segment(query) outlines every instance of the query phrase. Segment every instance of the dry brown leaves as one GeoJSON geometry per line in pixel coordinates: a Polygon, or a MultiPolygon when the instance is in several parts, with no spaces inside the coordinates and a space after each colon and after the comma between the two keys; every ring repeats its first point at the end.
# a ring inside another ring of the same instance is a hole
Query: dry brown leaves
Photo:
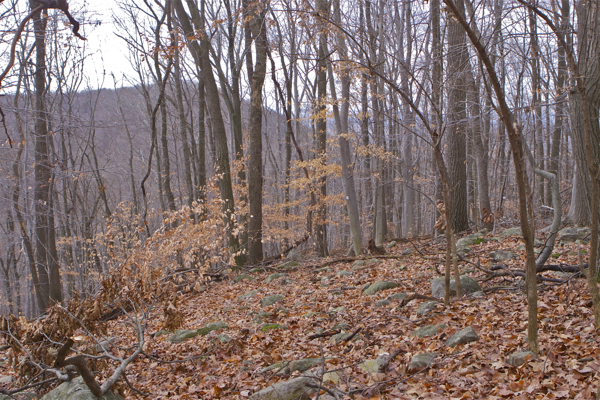
{"type": "MultiPolygon", "coordinates": [[[[127,369],[128,381],[149,396],[143,397],[129,390],[127,398],[170,399],[245,399],[258,390],[290,377],[257,372],[277,362],[324,356],[327,370],[337,370],[337,383],[325,382],[345,392],[353,392],[353,399],[591,399],[597,388],[600,366],[598,344],[599,336],[593,326],[593,317],[585,279],[572,279],[560,286],[541,285],[539,292],[540,357],[517,368],[505,364],[509,355],[524,348],[527,319],[526,297],[521,290],[498,290],[477,298],[467,297],[453,301],[446,310],[442,305],[425,317],[416,314],[419,301],[397,310],[398,302],[376,308],[376,301],[397,293],[429,295],[429,281],[437,276],[435,264],[416,253],[397,260],[383,260],[357,270],[349,264],[336,264],[328,270],[315,273],[314,268],[299,268],[269,283],[263,282],[273,271],[252,274],[256,281],[245,281],[235,284],[230,280],[210,284],[205,292],[186,295],[175,303],[166,302],[162,311],[167,315],[177,309],[182,315],[182,328],[195,329],[214,321],[226,321],[228,329],[189,339],[179,344],[171,344],[165,335],[150,336],[162,329],[162,318],[151,319],[147,333],[146,352],[153,358],[141,357],[127,369]],[[431,368],[411,376],[404,374],[411,356],[425,352],[439,353],[431,368]],[[445,340],[455,332],[468,326],[474,327],[480,337],[479,341],[453,348],[444,347],[445,340]],[[380,353],[400,351],[384,373],[366,372],[360,365],[363,361],[375,359],[380,353]],[[354,341],[337,344],[327,338],[309,340],[308,336],[335,328],[350,332],[362,328],[354,341]],[[361,290],[364,285],[380,280],[392,280],[399,283],[399,287],[365,297],[361,290]],[[436,336],[420,339],[410,335],[418,326],[443,324],[447,327],[436,336]],[[263,296],[282,293],[284,299],[265,309],[258,302],[263,296]],[[261,331],[262,323],[279,323],[286,328],[261,331]],[[263,291],[250,299],[240,300],[239,296],[256,289],[263,291]],[[156,360],[173,361],[203,355],[203,357],[180,363],[164,363],[156,360]],[[223,333],[232,339],[224,344],[216,336],[223,333]],[[342,270],[349,271],[352,275],[337,275],[342,270]],[[292,281],[282,286],[281,279],[292,281]]],[[[524,267],[524,254],[516,249],[520,242],[517,237],[476,245],[467,258],[486,266],[492,262],[486,256],[489,251],[499,249],[516,252],[520,256],[504,264],[513,269],[524,267]]],[[[577,252],[574,246],[557,247],[553,263],[577,264],[577,252]]],[[[118,345],[122,348],[132,345],[135,339],[122,324],[112,322],[109,331],[111,336],[121,336],[118,345]]],[[[424,255],[444,259],[444,247],[426,240],[414,243],[424,255]]],[[[484,287],[503,285],[512,288],[516,280],[505,277],[486,282],[484,287]]],[[[481,272],[463,263],[462,271],[481,278],[481,272]]],[[[397,254],[413,246],[409,243],[388,251],[397,254]]],[[[548,272],[548,276],[559,277],[556,273],[548,272]]]]}

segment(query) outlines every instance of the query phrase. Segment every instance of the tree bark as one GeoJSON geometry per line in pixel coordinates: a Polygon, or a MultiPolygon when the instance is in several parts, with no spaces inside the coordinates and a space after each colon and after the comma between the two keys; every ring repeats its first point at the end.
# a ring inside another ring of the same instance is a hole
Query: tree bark
{"type": "MultiPolygon", "coordinates": [[[[452,209],[446,211],[451,213],[452,224],[454,232],[461,232],[469,228],[467,201],[466,145],[467,113],[466,103],[468,86],[467,81],[467,74],[470,67],[466,43],[465,31],[455,19],[450,18],[448,24],[448,63],[447,78],[449,83],[448,98],[448,119],[446,125],[446,138],[448,145],[448,169],[450,182],[453,190],[453,204],[452,209]]],[[[456,5],[460,11],[464,12],[464,0],[457,0],[456,5]]]]}
{"type": "Polygon", "coordinates": [[[235,223],[232,218],[234,211],[234,202],[226,131],[221,109],[219,92],[214,76],[210,59],[210,41],[204,26],[204,17],[193,0],[186,0],[192,16],[187,14],[181,0],[174,0],[175,10],[187,39],[187,43],[195,62],[199,66],[202,80],[205,86],[207,107],[211,120],[211,126],[215,144],[216,166],[216,172],[219,176],[219,187],[223,206],[224,218],[226,222],[228,247],[231,254],[236,254],[236,264],[243,265],[245,258],[240,252],[238,237],[233,234],[235,223]]]}
{"type": "MultiPolygon", "coordinates": [[[[317,95],[315,111],[316,145],[316,153],[320,164],[324,167],[327,163],[327,118],[326,114],[327,110],[326,106],[327,88],[327,56],[326,52],[327,44],[327,35],[325,22],[329,16],[329,5],[327,0],[317,0],[316,5],[317,13],[320,17],[318,24],[321,31],[318,35],[317,76],[317,95]]],[[[322,257],[328,256],[327,235],[327,208],[326,204],[327,188],[327,184],[325,171],[321,171],[322,175],[318,179],[318,197],[316,219],[314,226],[315,232],[315,240],[317,254],[322,257]]]]}
{"type": "MultiPolygon", "coordinates": [[[[347,67],[341,71],[341,108],[338,103],[332,64],[329,59],[327,66],[330,79],[330,89],[333,102],[333,108],[336,125],[336,131],[340,148],[340,154],[342,170],[342,176],[345,199],[350,225],[350,232],[354,254],[358,256],[362,254],[362,234],[358,206],[358,202],[356,194],[350,144],[347,138],[349,131],[348,125],[349,113],[350,81],[350,69],[347,67]]],[[[338,51],[342,62],[348,61],[348,54],[344,36],[338,32],[337,39],[338,51]]],[[[341,13],[339,0],[334,0],[334,18],[337,24],[341,23],[341,13]]]]}
{"type": "MultiPolygon", "coordinates": [[[[266,24],[264,24],[266,11],[265,6],[258,3],[250,6],[248,0],[244,0],[244,6],[246,25],[245,29],[254,43],[256,59],[255,65],[247,64],[251,90],[250,96],[249,121],[248,125],[250,148],[248,172],[249,215],[248,228],[248,260],[252,265],[263,260],[262,239],[262,205],[263,179],[262,170],[263,166],[262,157],[262,93],[267,65],[267,37],[266,24]]],[[[248,46],[246,54],[252,54],[248,46]]]]}
{"type": "Polygon", "coordinates": [[[533,207],[530,200],[530,188],[524,160],[523,149],[520,132],[517,131],[514,115],[508,105],[499,77],[495,70],[488,53],[481,40],[481,35],[475,30],[471,28],[465,18],[464,13],[452,0],[443,0],[453,15],[467,33],[470,40],[484,65],[499,103],[498,110],[507,132],[512,151],[519,197],[519,214],[521,228],[526,250],[526,270],[528,317],[528,335],[527,340],[530,351],[539,354],[537,310],[537,275],[534,250],[534,230],[533,207]]]}

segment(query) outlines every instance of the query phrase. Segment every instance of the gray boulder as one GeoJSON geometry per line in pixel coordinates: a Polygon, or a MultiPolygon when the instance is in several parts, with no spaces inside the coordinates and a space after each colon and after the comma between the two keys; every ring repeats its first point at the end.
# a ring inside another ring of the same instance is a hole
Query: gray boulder
{"type": "Polygon", "coordinates": [[[267,283],[269,283],[275,280],[284,276],[286,275],[283,273],[273,273],[266,278],[264,282],[267,283]]]}
{"type": "Polygon", "coordinates": [[[496,250],[489,253],[489,257],[493,260],[497,262],[500,262],[508,260],[515,257],[514,253],[513,253],[509,251],[496,250]]]}
{"type": "Polygon", "coordinates": [[[270,330],[281,329],[286,329],[286,326],[282,325],[278,323],[263,323],[260,328],[261,331],[266,332],[270,330]]]}
{"type": "Polygon", "coordinates": [[[291,361],[288,365],[289,373],[297,372],[295,371],[303,372],[315,366],[323,364],[324,360],[321,358],[306,358],[304,359],[297,360],[291,361]]]}
{"type": "Polygon", "coordinates": [[[253,277],[248,274],[239,274],[241,275],[237,275],[233,280],[234,283],[238,283],[244,280],[248,280],[252,281],[256,280],[253,277]]]}
{"type": "MultiPolygon", "coordinates": [[[[478,282],[474,279],[469,276],[465,275],[461,275],[460,280],[463,294],[468,294],[476,292],[482,290],[478,282]]],[[[433,297],[438,298],[444,298],[445,282],[444,277],[434,279],[431,283],[431,292],[433,297]]],[[[450,292],[451,296],[456,296],[456,287],[455,280],[451,277],[450,284],[450,292]]]]}
{"type": "Polygon", "coordinates": [[[285,296],[277,294],[279,295],[275,295],[267,296],[260,300],[260,303],[262,307],[266,307],[274,304],[284,298],[284,297],[285,296]]]}
{"type": "Polygon", "coordinates": [[[388,296],[387,300],[394,301],[400,301],[404,300],[407,296],[405,293],[396,293],[389,296],[388,296]]]}
{"type": "Polygon", "coordinates": [[[370,285],[365,289],[363,291],[363,295],[372,295],[382,290],[385,290],[397,287],[399,286],[398,283],[389,281],[379,281],[370,285]]]}
{"type": "Polygon", "coordinates": [[[377,308],[384,307],[391,304],[391,301],[387,299],[381,299],[383,300],[378,300],[375,304],[375,305],[377,308]]]}
{"type": "Polygon", "coordinates": [[[516,367],[523,365],[527,360],[532,360],[537,358],[536,354],[530,351],[519,351],[521,352],[516,352],[510,355],[507,361],[507,364],[516,367]]]}
{"type": "Polygon", "coordinates": [[[174,334],[168,338],[166,339],[172,343],[180,343],[186,340],[194,337],[198,335],[197,330],[176,330],[174,334]]]}
{"type": "Polygon", "coordinates": [[[520,227],[515,227],[513,228],[509,228],[505,230],[499,234],[500,237],[515,236],[522,236],[522,232],[520,227]]]}
{"type": "Polygon", "coordinates": [[[241,300],[246,300],[253,297],[263,291],[260,289],[255,289],[245,294],[238,296],[238,299],[241,300]]]}
{"type": "Polygon", "coordinates": [[[590,240],[590,236],[591,230],[587,227],[577,227],[573,228],[565,228],[559,231],[557,235],[558,242],[564,243],[575,242],[579,240],[581,243],[588,244],[590,240]]]}
{"type": "Polygon", "coordinates": [[[77,377],[71,381],[63,383],[55,389],[43,396],[40,400],[96,400],[100,399],[105,400],[122,400],[123,398],[119,395],[113,393],[111,389],[103,396],[99,398],[92,394],[87,385],[83,381],[82,377],[77,377]]]}
{"type": "Polygon", "coordinates": [[[412,336],[416,336],[419,338],[423,339],[423,338],[432,336],[436,335],[442,331],[446,326],[443,324],[439,324],[441,325],[431,325],[420,327],[414,331],[411,335],[412,336]]]}
{"type": "Polygon", "coordinates": [[[219,321],[215,322],[209,323],[202,327],[197,330],[198,335],[200,335],[204,336],[211,332],[215,330],[225,329],[229,328],[225,322],[219,321]]]}
{"type": "Polygon", "coordinates": [[[437,353],[424,353],[418,354],[413,356],[410,361],[407,370],[407,374],[413,374],[418,372],[430,366],[437,355],[437,353]]]}
{"type": "Polygon", "coordinates": [[[167,340],[174,344],[183,342],[188,339],[199,335],[204,336],[211,332],[215,330],[224,329],[228,328],[225,322],[220,321],[210,323],[198,329],[194,330],[178,330],[170,337],[167,340]]]}
{"type": "Polygon", "coordinates": [[[451,347],[455,347],[460,344],[464,344],[475,341],[479,340],[478,335],[472,327],[467,327],[451,336],[446,342],[445,346],[451,347]]]}
{"type": "Polygon", "coordinates": [[[439,303],[435,301],[427,301],[420,304],[417,310],[417,314],[422,315],[428,314],[430,312],[436,309],[436,308],[439,303]]]}
{"type": "Polygon", "coordinates": [[[298,266],[298,262],[294,261],[287,261],[277,266],[276,268],[286,270],[292,270],[296,267],[298,266]]]}
{"type": "Polygon", "coordinates": [[[299,377],[284,382],[280,382],[259,391],[250,396],[251,400],[310,400],[310,395],[317,390],[308,386],[308,384],[311,383],[315,384],[319,382],[309,377],[299,377]]]}
{"type": "Polygon", "coordinates": [[[457,240],[456,245],[457,248],[462,247],[466,247],[482,243],[484,240],[482,235],[478,233],[470,235],[469,235],[457,240]]]}

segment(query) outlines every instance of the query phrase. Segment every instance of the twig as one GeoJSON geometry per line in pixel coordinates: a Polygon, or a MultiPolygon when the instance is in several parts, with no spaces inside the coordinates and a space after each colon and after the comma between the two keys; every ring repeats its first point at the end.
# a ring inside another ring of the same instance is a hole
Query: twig
{"type": "Polygon", "coordinates": [[[167,364],[184,363],[182,362],[192,361],[201,358],[205,357],[212,353],[216,346],[213,346],[210,350],[203,354],[189,357],[184,359],[175,360],[167,361],[153,356],[142,351],[141,354],[150,359],[161,363],[167,364]]]}
{"type": "Polygon", "coordinates": [[[349,337],[343,339],[342,342],[343,343],[349,342],[351,340],[362,330],[362,327],[358,327],[349,337]]]}
{"type": "Polygon", "coordinates": [[[336,329],[338,330],[329,331],[318,334],[315,334],[308,336],[308,339],[311,340],[318,338],[322,338],[332,336],[340,333],[341,331],[340,329],[336,329]]]}
{"type": "Polygon", "coordinates": [[[124,375],[122,375],[125,382],[131,390],[144,397],[149,396],[150,396],[150,393],[145,393],[133,386],[129,381],[125,373],[122,374],[124,375]]]}
{"type": "Polygon", "coordinates": [[[0,389],[0,393],[6,395],[11,395],[20,392],[46,384],[54,382],[58,380],[59,379],[55,377],[43,381],[31,384],[12,390],[8,390],[0,389]]]}

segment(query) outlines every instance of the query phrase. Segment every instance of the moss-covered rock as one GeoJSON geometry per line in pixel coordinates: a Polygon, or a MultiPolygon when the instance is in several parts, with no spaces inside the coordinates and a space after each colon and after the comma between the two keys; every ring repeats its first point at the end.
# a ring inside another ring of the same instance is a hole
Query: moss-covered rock
{"type": "Polygon", "coordinates": [[[398,283],[390,281],[379,281],[372,284],[367,288],[363,290],[363,295],[368,295],[366,296],[372,295],[380,291],[389,289],[394,288],[399,286],[398,283]]]}
{"type": "Polygon", "coordinates": [[[99,398],[92,394],[92,393],[81,377],[78,377],[70,381],[63,383],[55,389],[43,396],[41,400],[119,400],[124,399],[119,395],[110,390],[103,396],[99,398]]]}
{"type": "Polygon", "coordinates": [[[260,289],[255,289],[245,294],[238,296],[238,299],[241,300],[246,300],[251,298],[262,292],[262,290],[260,289]]]}
{"type": "Polygon", "coordinates": [[[531,360],[533,360],[537,358],[536,354],[530,351],[521,351],[513,353],[509,356],[507,360],[507,364],[516,367],[523,365],[526,361],[531,360]]]}
{"type": "Polygon", "coordinates": [[[298,262],[294,261],[287,261],[277,266],[276,268],[284,270],[291,270],[296,269],[294,268],[298,266],[298,262]]]}
{"type": "Polygon", "coordinates": [[[419,354],[413,356],[410,361],[407,370],[407,374],[413,374],[430,367],[438,353],[423,353],[419,354]]]}
{"type": "Polygon", "coordinates": [[[522,236],[522,232],[520,227],[512,227],[514,228],[509,228],[504,230],[504,231],[499,234],[500,237],[517,236],[522,236]]]}
{"type": "Polygon", "coordinates": [[[460,344],[464,344],[475,341],[480,340],[475,330],[471,327],[467,327],[458,332],[453,335],[446,341],[445,346],[451,347],[455,347],[460,344]]]}
{"type": "Polygon", "coordinates": [[[287,327],[283,325],[276,323],[265,323],[261,325],[260,330],[264,332],[271,330],[280,329],[287,329],[287,327]]]}
{"type": "MultiPolygon", "coordinates": [[[[460,281],[463,293],[464,294],[468,294],[483,290],[482,289],[478,282],[474,279],[467,275],[460,275],[460,281]]],[[[432,280],[431,285],[431,292],[433,297],[438,298],[443,298],[445,289],[445,279],[443,277],[432,280]]],[[[456,287],[455,280],[452,278],[450,281],[450,292],[451,296],[456,296],[456,287]]]]}
{"type": "Polygon", "coordinates": [[[414,331],[411,335],[411,336],[415,336],[422,339],[426,337],[434,336],[441,332],[446,326],[443,324],[439,324],[441,325],[431,325],[420,327],[414,331]]]}
{"type": "Polygon", "coordinates": [[[251,276],[252,275],[246,274],[239,274],[241,275],[237,275],[233,280],[234,283],[238,283],[244,280],[254,281],[256,279],[251,276]]]}
{"type": "Polygon", "coordinates": [[[273,281],[282,277],[286,276],[286,274],[282,273],[273,273],[266,278],[264,282],[267,283],[269,283],[273,281]]]}
{"type": "Polygon", "coordinates": [[[283,295],[277,294],[278,295],[273,295],[267,296],[260,300],[261,307],[265,307],[270,306],[283,299],[284,297],[283,295]]]}
{"type": "Polygon", "coordinates": [[[436,309],[439,303],[435,301],[427,301],[420,304],[416,312],[420,315],[424,315],[436,309]]]}

